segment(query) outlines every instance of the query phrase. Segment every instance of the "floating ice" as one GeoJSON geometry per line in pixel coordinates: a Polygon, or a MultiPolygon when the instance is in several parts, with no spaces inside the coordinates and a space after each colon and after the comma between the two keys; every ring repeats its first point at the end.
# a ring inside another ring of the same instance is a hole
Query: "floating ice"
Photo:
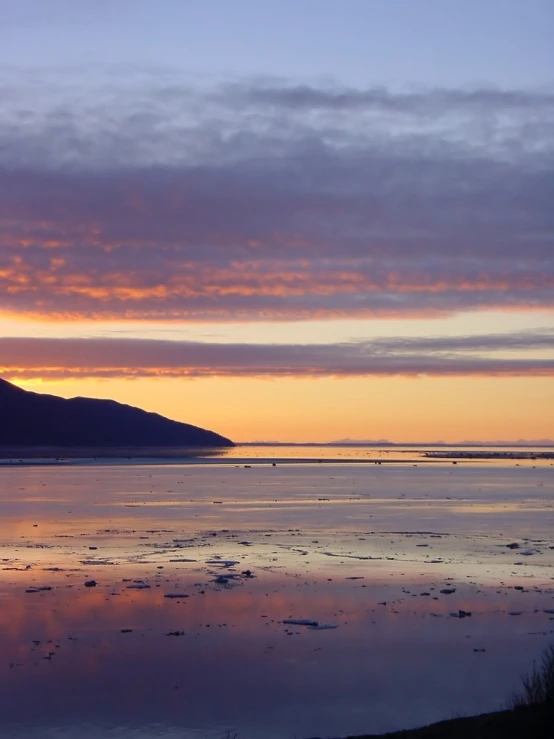
{"type": "Polygon", "coordinates": [[[168,593],[164,595],[165,598],[172,599],[177,599],[188,598],[189,596],[188,594],[180,593],[168,593]]]}
{"type": "Polygon", "coordinates": [[[338,624],[335,625],[331,624],[319,624],[315,625],[311,625],[307,627],[310,629],[313,630],[329,630],[338,628],[338,624]]]}
{"type": "Polygon", "coordinates": [[[43,586],[39,587],[32,587],[28,588],[25,592],[28,593],[32,593],[44,591],[51,591],[53,588],[50,586],[43,586]]]}
{"type": "Polygon", "coordinates": [[[206,560],[206,564],[213,566],[217,566],[223,568],[230,568],[240,563],[238,561],[230,560],[214,559],[206,560]]]}

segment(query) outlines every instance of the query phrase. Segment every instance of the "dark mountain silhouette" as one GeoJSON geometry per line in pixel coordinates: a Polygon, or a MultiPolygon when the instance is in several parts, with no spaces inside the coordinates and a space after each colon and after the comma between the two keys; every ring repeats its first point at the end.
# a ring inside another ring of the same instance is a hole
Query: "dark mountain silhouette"
{"type": "Polygon", "coordinates": [[[181,446],[210,447],[233,446],[233,442],[219,434],[191,425],[174,421],[159,415],[113,401],[78,397],[71,399],[25,391],[0,378],[0,446],[28,446],[115,447],[142,447],[181,446]]]}

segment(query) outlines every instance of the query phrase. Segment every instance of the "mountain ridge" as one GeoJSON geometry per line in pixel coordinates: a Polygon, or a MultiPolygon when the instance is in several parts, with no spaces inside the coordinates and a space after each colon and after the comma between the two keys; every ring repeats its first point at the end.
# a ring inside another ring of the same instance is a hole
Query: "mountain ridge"
{"type": "Polygon", "coordinates": [[[119,447],[133,446],[138,447],[188,446],[195,447],[224,447],[235,446],[231,440],[215,432],[167,418],[161,415],[109,399],[99,399],[80,397],[67,399],[58,396],[27,391],[0,378],[0,446],[119,447]]]}

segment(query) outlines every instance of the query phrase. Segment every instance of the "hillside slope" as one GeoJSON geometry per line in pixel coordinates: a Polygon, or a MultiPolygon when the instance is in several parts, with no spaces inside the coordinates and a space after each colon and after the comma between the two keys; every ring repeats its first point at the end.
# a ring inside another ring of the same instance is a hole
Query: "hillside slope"
{"type": "Polygon", "coordinates": [[[139,447],[183,446],[206,447],[233,446],[233,442],[219,434],[188,424],[177,422],[156,414],[110,400],[83,398],[66,399],[55,396],[25,391],[0,378],[0,445],[6,446],[139,447]]]}

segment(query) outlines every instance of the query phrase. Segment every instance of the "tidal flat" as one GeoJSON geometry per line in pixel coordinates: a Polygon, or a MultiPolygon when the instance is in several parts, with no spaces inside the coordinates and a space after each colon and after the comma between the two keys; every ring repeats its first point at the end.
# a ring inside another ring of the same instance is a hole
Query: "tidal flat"
{"type": "Polygon", "coordinates": [[[554,643],[554,467],[551,460],[436,460],[426,464],[413,454],[398,462],[396,452],[382,452],[383,464],[364,463],[361,450],[312,451],[309,458],[244,448],[220,461],[209,459],[158,462],[101,460],[55,465],[8,465],[0,467],[0,736],[27,739],[39,737],[217,739],[236,732],[241,739],[345,736],[410,728],[446,718],[501,709],[548,644],[554,643]]]}

